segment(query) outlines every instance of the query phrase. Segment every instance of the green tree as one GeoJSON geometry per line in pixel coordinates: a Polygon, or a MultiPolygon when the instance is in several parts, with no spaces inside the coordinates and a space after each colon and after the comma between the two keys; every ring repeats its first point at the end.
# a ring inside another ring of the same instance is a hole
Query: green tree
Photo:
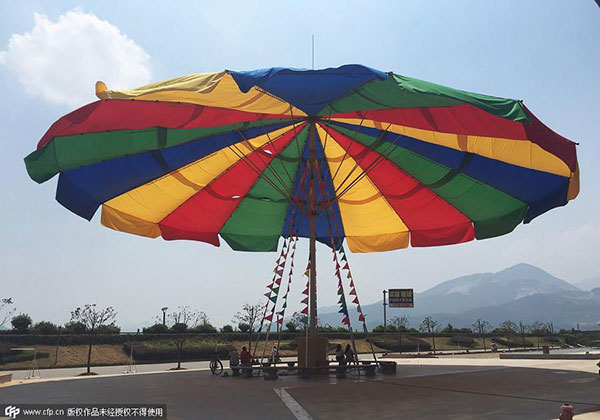
{"type": "Polygon", "coordinates": [[[540,348],[540,336],[545,335],[549,332],[548,331],[545,323],[538,321],[536,321],[531,324],[531,332],[535,334],[537,339],[537,345],[538,351],[540,348]]]}
{"type": "Polygon", "coordinates": [[[519,321],[517,327],[520,337],[521,335],[522,343],[523,347],[527,347],[526,346],[525,336],[530,332],[531,328],[531,326],[522,322],[523,321],[519,321]]]}
{"type": "Polygon", "coordinates": [[[32,324],[32,320],[30,316],[22,313],[12,318],[11,323],[13,327],[14,330],[19,333],[26,333],[32,324]]]}
{"type": "Polygon", "coordinates": [[[291,320],[287,322],[285,326],[286,326],[286,329],[290,332],[296,332],[297,330],[297,325],[291,320]]]}
{"type": "Polygon", "coordinates": [[[221,328],[221,332],[224,333],[232,333],[233,331],[233,327],[230,325],[225,325],[221,328]]]}
{"type": "Polygon", "coordinates": [[[248,352],[252,353],[252,334],[254,327],[258,320],[261,315],[262,310],[264,310],[264,305],[260,302],[254,305],[246,303],[243,304],[241,310],[234,315],[233,322],[236,323],[242,332],[247,332],[248,346],[248,352]],[[242,331],[242,324],[246,324],[248,327],[246,331],[242,331]]]}
{"type": "Polygon", "coordinates": [[[409,318],[408,314],[403,316],[397,316],[391,319],[391,323],[395,328],[398,332],[399,342],[400,354],[402,351],[402,341],[403,333],[406,331],[409,324],[409,318]]]}
{"type": "Polygon", "coordinates": [[[7,321],[11,318],[15,311],[12,300],[11,298],[2,298],[0,301],[0,329],[2,329],[7,321]]]}
{"type": "Polygon", "coordinates": [[[77,322],[83,324],[89,337],[87,364],[87,375],[91,374],[91,360],[92,348],[94,341],[94,337],[98,332],[101,327],[109,325],[114,326],[114,320],[117,314],[113,307],[109,307],[102,309],[97,308],[96,304],[87,304],[82,308],[79,307],[71,312],[71,322],[77,322]]]}
{"type": "Polygon", "coordinates": [[[491,329],[491,325],[488,321],[480,319],[477,319],[472,325],[472,326],[475,331],[483,340],[484,353],[486,350],[486,339],[485,334],[489,333],[491,329]]]}
{"type": "Polygon", "coordinates": [[[431,316],[427,316],[422,322],[420,326],[420,331],[427,333],[432,337],[432,341],[433,353],[436,353],[435,337],[439,330],[439,322],[434,320],[431,316]]]}

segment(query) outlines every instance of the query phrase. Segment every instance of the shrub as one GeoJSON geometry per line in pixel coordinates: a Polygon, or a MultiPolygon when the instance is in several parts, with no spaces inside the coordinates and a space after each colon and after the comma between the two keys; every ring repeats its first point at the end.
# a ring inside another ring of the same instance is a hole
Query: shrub
{"type": "Polygon", "coordinates": [[[67,334],[85,334],[87,331],[87,329],[83,323],[75,321],[67,322],[64,326],[64,333],[67,334]]]}
{"type": "Polygon", "coordinates": [[[296,332],[297,330],[297,325],[292,321],[290,321],[286,323],[286,329],[290,332],[296,332]]]}
{"type": "Polygon", "coordinates": [[[403,336],[402,339],[402,344],[401,346],[399,340],[389,340],[385,341],[377,339],[378,340],[373,341],[373,344],[380,348],[390,351],[394,352],[398,352],[417,351],[417,341],[418,343],[418,350],[421,351],[427,352],[431,350],[431,344],[425,340],[417,337],[403,336]]]}
{"type": "Polygon", "coordinates": [[[233,327],[230,325],[225,325],[221,328],[221,332],[226,333],[232,333],[233,331],[233,327]]]}
{"type": "Polygon", "coordinates": [[[32,320],[30,316],[26,314],[20,314],[12,318],[11,323],[13,327],[13,329],[20,333],[28,332],[27,331],[32,324],[32,320]]]}
{"type": "Polygon", "coordinates": [[[492,337],[492,342],[502,345],[506,347],[531,347],[535,344],[529,341],[525,341],[525,343],[524,344],[522,340],[512,340],[508,338],[500,337],[492,337]]]}
{"type": "Polygon", "coordinates": [[[40,321],[33,326],[32,331],[32,332],[36,334],[49,335],[57,334],[58,332],[58,328],[56,324],[46,321],[40,321]]]}
{"type": "Polygon", "coordinates": [[[109,324],[111,325],[101,325],[96,328],[96,334],[103,334],[107,335],[116,334],[120,334],[120,327],[117,326],[113,324],[109,324]]]}
{"type": "Polygon", "coordinates": [[[474,347],[476,344],[475,340],[471,337],[460,335],[455,335],[450,338],[450,343],[456,345],[460,345],[466,347],[474,347]]]}
{"type": "MultiPolygon", "coordinates": [[[[0,364],[16,363],[25,361],[29,361],[33,360],[34,351],[10,351],[6,353],[0,353],[0,364]]],[[[49,353],[47,352],[37,352],[36,359],[49,358],[49,353]]]]}
{"type": "MultiPolygon", "coordinates": [[[[133,346],[133,356],[136,361],[177,361],[177,350],[175,346],[163,343],[159,345],[150,346],[146,344],[140,345],[133,346]]],[[[195,342],[183,347],[181,353],[181,360],[210,360],[215,350],[215,344],[211,342],[195,342]]],[[[233,346],[229,345],[218,344],[216,347],[221,359],[226,359],[233,346]]],[[[129,344],[124,344],[123,349],[128,355],[131,349],[129,344]]]]}
{"type": "Polygon", "coordinates": [[[250,325],[246,323],[242,322],[238,324],[238,328],[241,332],[246,333],[250,331],[250,325]]]}
{"type": "Polygon", "coordinates": [[[166,325],[157,323],[158,324],[151,325],[153,326],[143,328],[143,333],[146,334],[162,334],[166,333],[170,330],[169,329],[166,325]]]}
{"type": "Polygon", "coordinates": [[[187,324],[183,323],[177,323],[170,327],[169,332],[176,333],[183,333],[188,331],[188,327],[187,324]]]}
{"type": "Polygon", "coordinates": [[[207,324],[201,324],[197,326],[190,330],[190,332],[197,333],[216,333],[218,332],[216,328],[210,324],[206,323],[207,324]]]}

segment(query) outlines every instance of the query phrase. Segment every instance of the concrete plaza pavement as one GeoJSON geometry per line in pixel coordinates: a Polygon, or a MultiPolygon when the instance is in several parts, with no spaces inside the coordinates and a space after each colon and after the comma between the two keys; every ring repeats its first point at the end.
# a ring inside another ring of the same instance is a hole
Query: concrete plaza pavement
{"type": "Polygon", "coordinates": [[[0,388],[0,404],[51,403],[142,403],[167,404],[168,419],[227,419],[232,418],[255,419],[388,419],[404,417],[414,419],[530,419],[557,419],[560,405],[565,402],[573,403],[577,413],[600,410],[600,378],[592,361],[505,360],[457,357],[453,358],[399,359],[398,373],[394,375],[380,375],[373,380],[349,375],[348,379],[338,381],[334,377],[306,380],[299,379],[294,376],[281,377],[276,381],[266,381],[261,378],[250,379],[213,377],[201,363],[193,370],[156,374],[150,373],[35,382],[0,388]],[[281,396],[281,388],[309,417],[296,417],[281,396]]]}

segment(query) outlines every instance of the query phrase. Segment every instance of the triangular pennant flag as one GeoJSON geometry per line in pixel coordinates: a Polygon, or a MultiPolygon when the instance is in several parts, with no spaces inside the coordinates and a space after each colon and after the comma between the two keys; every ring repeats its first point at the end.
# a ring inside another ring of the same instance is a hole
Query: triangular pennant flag
{"type": "Polygon", "coordinates": [[[343,324],[348,325],[350,324],[350,321],[348,316],[345,316],[342,321],[343,324]]]}
{"type": "Polygon", "coordinates": [[[344,254],[343,247],[340,251],[342,254],[341,260],[344,261],[348,262],[347,261],[347,258],[345,252],[344,254]]]}
{"type": "MultiPolygon", "coordinates": [[[[349,295],[353,295],[356,296],[357,294],[356,295],[356,291],[353,287],[349,293],[349,295]]],[[[273,290],[275,290],[274,288],[273,290]]]]}
{"type": "MultiPolygon", "coordinates": [[[[287,308],[287,300],[285,301],[284,302],[282,306],[282,308],[285,308],[283,309],[287,308]]],[[[282,312],[284,312],[283,310],[282,312]]]]}
{"type": "Polygon", "coordinates": [[[340,273],[339,269],[336,268],[335,273],[336,277],[340,278],[338,277],[340,277],[340,273]]]}
{"type": "Polygon", "coordinates": [[[270,297],[271,293],[272,292],[268,292],[263,295],[266,296],[268,299],[270,297]]]}
{"type": "Polygon", "coordinates": [[[275,287],[272,289],[273,293],[278,294],[280,287],[275,287]]]}
{"type": "Polygon", "coordinates": [[[354,284],[353,280],[351,280],[350,283],[350,287],[353,288],[355,287],[354,284]]]}
{"type": "Polygon", "coordinates": [[[283,316],[281,319],[280,317],[277,321],[277,323],[282,324],[283,324],[283,316]]]}
{"type": "Polygon", "coordinates": [[[274,303],[276,303],[277,299],[277,296],[275,295],[270,297],[269,296],[269,300],[274,303]]]}
{"type": "Polygon", "coordinates": [[[304,276],[307,276],[307,278],[310,274],[310,269],[308,269],[304,272],[304,276]]]}
{"type": "Polygon", "coordinates": [[[341,279],[338,279],[338,289],[343,287],[342,284],[342,283],[341,279]]]}
{"type": "Polygon", "coordinates": [[[273,314],[272,313],[270,314],[264,318],[264,319],[268,321],[272,321],[273,314]]]}
{"type": "Polygon", "coordinates": [[[341,314],[347,315],[347,312],[346,308],[341,308],[338,312],[339,313],[343,313],[341,314]]]}
{"type": "Polygon", "coordinates": [[[271,284],[267,285],[267,288],[272,289],[274,285],[272,282],[271,284]]]}
{"type": "Polygon", "coordinates": [[[336,260],[336,271],[339,271],[340,267],[340,265],[336,260]]]}
{"type": "Polygon", "coordinates": [[[308,286],[302,293],[302,294],[307,295],[309,294],[309,291],[308,286]]]}
{"type": "Polygon", "coordinates": [[[342,304],[343,302],[343,296],[344,295],[340,296],[339,301],[338,299],[338,304],[342,304]]]}
{"type": "Polygon", "coordinates": [[[308,297],[304,298],[301,302],[303,304],[309,305],[308,304],[308,297]]]}
{"type": "Polygon", "coordinates": [[[351,273],[349,270],[346,277],[350,279],[352,279],[351,273]]]}
{"type": "Polygon", "coordinates": [[[301,312],[301,314],[308,314],[308,307],[305,307],[301,312]]]}
{"type": "Polygon", "coordinates": [[[362,313],[362,310],[360,304],[357,306],[357,311],[358,313],[362,313]]]}
{"type": "Polygon", "coordinates": [[[275,281],[275,284],[280,285],[281,283],[281,278],[277,278],[275,281]]]}
{"type": "Polygon", "coordinates": [[[357,297],[355,297],[353,301],[353,303],[358,304],[359,302],[357,297]]]}
{"type": "Polygon", "coordinates": [[[338,295],[343,295],[343,289],[339,288],[337,292],[338,295]]]}
{"type": "Polygon", "coordinates": [[[360,320],[358,321],[364,322],[365,319],[363,315],[361,314],[360,314],[358,319],[360,320]]]}
{"type": "Polygon", "coordinates": [[[279,269],[281,270],[277,270],[276,273],[278,276],[282,276],[283,274],[283,269],[279,269]]]}
{"type": "Polygon", "coordinates": [[[349,264],[347,262],[347,260],[343,267],[343,269],[348,270],[349,270],[349,264]]]}

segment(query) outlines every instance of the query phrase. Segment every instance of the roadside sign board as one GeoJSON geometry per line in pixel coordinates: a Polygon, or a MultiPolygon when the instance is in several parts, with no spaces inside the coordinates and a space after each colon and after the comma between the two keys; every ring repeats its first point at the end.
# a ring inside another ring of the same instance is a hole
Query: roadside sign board
{"type": "Polygon", "coordinates": [[[389,299],[388,303],[390,308],[394,307],[401,308],[414,308],[414,296],[413,289],[389,289],[388,295],[389,299]]]}

